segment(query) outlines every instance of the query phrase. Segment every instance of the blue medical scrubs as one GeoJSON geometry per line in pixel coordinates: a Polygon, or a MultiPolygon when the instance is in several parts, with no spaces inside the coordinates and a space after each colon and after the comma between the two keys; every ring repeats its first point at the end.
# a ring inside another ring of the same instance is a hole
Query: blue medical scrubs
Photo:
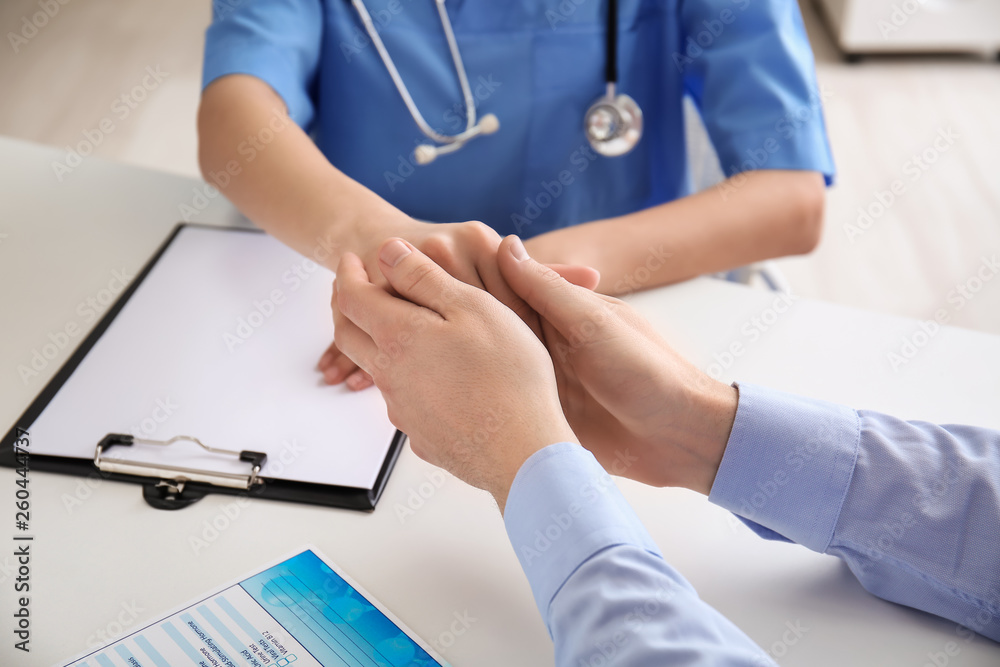
{"type": "MultiPolygon", "coordinates": [[[[606,158],[593,153],[583,131],[584,113],[605,90],[606,0],[449,0],[446,4],[480,115],[494,112],[501,129],[423,167],[413,164],[413,148],[426,141],[411,117],[349,0],[214,0],[214,21],[207,33],[204,84],[231,73],[252,74],[269,84],[284,100],[293,119],[308,131],[333,165],[413,217],[438,222],[481,220],[501,232],[526,237],[587,221],[621,215],[682,197],[689,193],[682,99],[687,94],[695,101],[727,176],[750,169],[814,170],[832,179],[834,167],[826,135],[811,52],[795,0],[619,0],[619,90],[632,96],[644,111],[645,133],[635,149],[623,157],[606,158]]],[[[463,98],[434,0],[364,0],[382,38],[419,110],[431,126],[450,135],[466,128],[463,98]]]]}

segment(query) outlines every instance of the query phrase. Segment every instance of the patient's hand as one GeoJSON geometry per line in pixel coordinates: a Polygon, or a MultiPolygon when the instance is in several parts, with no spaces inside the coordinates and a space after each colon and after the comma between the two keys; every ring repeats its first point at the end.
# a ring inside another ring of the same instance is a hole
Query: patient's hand
{"type": "MultiPolygon", "coordinates": [[[[500,274],[496,259],[497,251],[501,238],[493,229],[480,222],[433,224],[407,220],[405,224],[389,227],[393,234],[406,240],[455,278],[469,285],[488,291],[504,304],[516,309],[523,309],[523,304],[511,291],[500,274]]],[[[318,368],[327,384],[334,385],[345,382],[350,390],[361,390],[373,385],[371,376],[355,364],[334,342],[321,357],[318,368]]],[[[580,266],[553,265],[554,269],[571,281],[592,289],[599,280],[599,274],[592,269],[580,266]]],[[[377,284],[385,284],[379,269],[377,251],[384,237],[371,240],[369,249],[360,254],[367,272],[377,284]]]]}
{"type": "MultiPolygon", "coordinates": [[[[378,265],[394,294],[373,283],[357,255],[345,254],[340,264],[334,292],[334,315],[337,347],[371,376],[386,400],[390,421],[409,436],[415,454],[448,470],[470,484],[490,491],[503,509],[509,488],[522,463],[534,452],[556,442],[577,440],[562,414],[551,359],[539,339],[538,321],[530,310],[507,288],[506,305],[488,292],[456,279],[409,243],[392,238],[380,247],[378,265]],[[531,317],[537,331],[533,331],[509,306],[531,317]]],[[[493,266],[484,281],[492,284],[501,279],[494,255],[493,266]]]]}
{"type": "MultiPolygon", "coordinates": [[[[500,276],[495,260],[496,252],[501,239],[497,233],[485,224],[477,222],[434,224],[408,220],[401,228],[391,229],[392,235],[403,238],[420,250],[455,278],[472,286],[488,290],[499,299],[509,298],[510,292],[500,276]]],[[[373,378],[339,350],[335,341],[320,359],[318,366],[328,384],[338,384],[345,381],[351,390],[360,390],[371,386],[373,378]]],[[[378,283],[383,284],[377,254],[384,237],[370,239],[365,250],[359,253],[367,271],[378,283]]]]}
{"type": "Polygon", "coordinates": [[[657,486],[683,486],[708,494],[731,432],[737,404],[736,389],[713,380],[682,358],[653,331],[652,327],[625,302],[572,285],[551,270],[528,257],[521,242],[514,236],[503,239],[497,260],[506,283],[539,315],[542,337],[554,363],[563,411],[582,445],[590,449],[609,472],[657,486]]]}

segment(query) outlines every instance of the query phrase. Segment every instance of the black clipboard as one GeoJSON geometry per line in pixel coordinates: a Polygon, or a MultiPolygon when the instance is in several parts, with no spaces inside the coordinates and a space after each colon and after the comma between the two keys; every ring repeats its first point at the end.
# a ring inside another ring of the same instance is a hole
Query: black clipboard
{"type": "MultiPolygon", "coordinates": [[[[132,472],[122,471],[120,465],[101,470],[98,466],[102,453],[115,446],[129,446],[142,440],[127,434],[110,433],[99,442],[95,442],[95,457],[82,458],[31,453],[31,426],[89,353],[184,228],[197,227],[236,233],[264,234],[258,229],[179,223],[146,264],[5,435],[0,443],[0,465],[11,468],[23,467],[26,453],[32,470],[128,482],[141,485],[144,500],[156,509],[175,510],[188,506],[211,492],[369,511],[374,509],[407,437],[396,429],[372,488],[359,488],[270,478],[258,475],[266,455],[252,451],[228,452],[247,464],[246,485],[210,481],[222,474],[207,470],[201,475],[186,475],[180,472],[156,473],[154,469],[163,470],[164,466],[150,466],[144,471],[137,465],[132,472]],[[23,436],[28,438],[28,447],[18,447],[17,443],[23,436]]],[[[190,437],[179,437],[171,440],[190,440],[201,444],[192,433],[190,437]]],[[[168,445],[171,441],[150,441],[146,443],[168,445]]]]}

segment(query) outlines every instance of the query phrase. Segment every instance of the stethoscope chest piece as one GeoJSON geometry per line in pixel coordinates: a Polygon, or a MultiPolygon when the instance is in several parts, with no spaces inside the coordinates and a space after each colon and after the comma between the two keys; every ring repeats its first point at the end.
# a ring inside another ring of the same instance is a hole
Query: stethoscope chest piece
{"type": "Polygon", "coordinates": [[[641,109],[632,98],[624,94],[615,95],[614,84],[609,84],[608,94],[596,101],[586,112],[584,125],[585,132],[591,146],[598,154],[608,157],[622,156],[632,150],[640,140],[643,129],[643,117],[641,109]]]}

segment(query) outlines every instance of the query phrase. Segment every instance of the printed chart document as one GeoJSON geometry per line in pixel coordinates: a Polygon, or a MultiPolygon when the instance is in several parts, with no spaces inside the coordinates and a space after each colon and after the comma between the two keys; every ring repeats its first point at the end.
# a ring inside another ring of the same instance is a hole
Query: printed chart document
{"type": "Polygon", "coordinates": [[[439,667],[447,664],[378,603],[373,601],[352,581],[310,548],[300,553],[144,627],[115,642],[80,657],[67,664],[76,667],[174,667],[187,664],[205,667],[323,666],[394,667],[405,665],[439,667]]]}

